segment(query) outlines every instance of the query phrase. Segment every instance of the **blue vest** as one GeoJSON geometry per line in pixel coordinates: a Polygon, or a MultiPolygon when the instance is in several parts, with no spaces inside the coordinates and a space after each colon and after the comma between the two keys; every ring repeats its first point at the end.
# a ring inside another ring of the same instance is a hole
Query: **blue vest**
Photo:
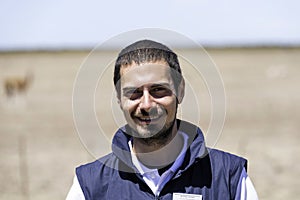
{"type": "Polygon", "coordinates": [[[155,196],[131,162],[131,157],[128,143],[130,136],[126,134],[126,127],[119,129],[116,133],[113,140],[111,153],[91,163],[81,166],[76,169],[76,174],[86,200],[147,200],[149,199],[172,200],[173,193],[178,193],[201,194],[204,200],[229,200],[235,198],[237,187],[242,170],[247,165],[247,161],[240,157],[221,151],[205,147],[204,138],[200,129],[193,125],[183,121],[177,121],[180,124],[179,129],[189,136],[189,146],[183,164],[170,181],[163,188],[159,196],[155,196]]]}

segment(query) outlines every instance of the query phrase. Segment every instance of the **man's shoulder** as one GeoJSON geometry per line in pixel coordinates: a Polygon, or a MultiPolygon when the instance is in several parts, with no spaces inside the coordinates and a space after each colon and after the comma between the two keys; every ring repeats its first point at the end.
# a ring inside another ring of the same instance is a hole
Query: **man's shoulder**
{"type": "Polygon", "coordinates": [[[246,159],[236,154],[234,154],[230,152],[224,151],[219,149],[211,148],[208,147],[207,149],[208,149],[209,154],[214,154],[214,155],[222,157],[228,159],[244,159],[244,160],[246,159]]]}
{"type": "Polygon", "coordinates": [[[86,197],[90,197],[87,199],[95,199],[93,195],[104,194],[106,190],[106,187],[103,186],[108,184],[113,178],[112,178],[116,171],[114,167],[116,162],[115,155],[112,153],[109,154],[104,156],[92,162],[84,164],[76,168],[76,175],[79,183],[85,196],[86,197]]]}
{"type": "Polygon", "coordinates": [[[244,158],[235,154],[234,154],[224,151],[218,149],[214,149],[208,148],[209,155],[212,162],[213,163],[217,163],[220,165],[226,166],[230,166],[230,169],[234,170],[239,167],[241,167],[247,169],[247,160],[244,158]]]}
{"type": "Polygon", "coordinates": [[[113,165],[115,159],[113,153],[110,153],[94,161],[81,165],[80,166],[76,168],[76,174],[81,173],[93,173],[100,172],[98,171],[102,168],[105,168],[113,165]]]}

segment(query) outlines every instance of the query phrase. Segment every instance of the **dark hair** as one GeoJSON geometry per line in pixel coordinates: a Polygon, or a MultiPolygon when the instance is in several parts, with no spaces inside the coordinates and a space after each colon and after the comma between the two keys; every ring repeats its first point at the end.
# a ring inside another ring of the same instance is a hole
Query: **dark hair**
{"type": "Polygon", "coordinates": [[[176,92],[177,92],[178,87],[181,82],[182,78],[182,74],[178,59],[176,54],[170,49],[166,46],[160,43],[150,40],[140,40],[124,48],[119,54],[115,64],[114,75],[113,81],[117,92],[120,97],[120,80],[121,76],[120,71],[121,67],[130,65],[134,62],[138,64],[149,62],[164,61],[174,70],[171,70],[171,76],[173,80],[176,92]]]}

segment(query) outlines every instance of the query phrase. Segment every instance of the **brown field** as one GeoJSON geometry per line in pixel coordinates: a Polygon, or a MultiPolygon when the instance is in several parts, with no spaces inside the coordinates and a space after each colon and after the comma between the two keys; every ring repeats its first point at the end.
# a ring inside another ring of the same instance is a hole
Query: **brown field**
{"type": "MultiPolygon", "coordinates": [[[[64,199],[71,185],[75,167],[94,159],[88,152],[81,143],[75,128],[72,111],[72,91],[77,72],[81,64],[89,52],[34,52],[0,53],[0,180],[0,199],[20,200],[24,199],[43,200],[64,199]],[[23,77],[30,70],[35,76],[26,94],[20,94],[11,98],[6,97],[3,85],[5,80],[9,77],[23,77]]],[[[209,54],[217,65],[223,78],[227,99],[227,115],[222,134],[218,141],[216,147],[245,157],[249,160],[248,171],[260,198],[266,200],[297,199],[300,195],[300,183],[296,177],[300,177],[300,147],[299,143],[300,95],[299,91],[300,79],[300,48],[251,48],[249,49],[208,49],[209,54]]],[[[110,139],[113,130],[117,127],[109,117],[103,117],[104,108],[99,105],[95,106],[100,119],[105,125],[105,130],[110,130],[108,137],[110,139]]],[[[204,101],[202,119],[199,124],[206,130],[209,122],[209,112],[204,101]]],[[[106,92],[111,91],[111,76],[105,76],[103,81],[107,83],[106,92]]],[[[100,52],[99,56],[113,56],[116,52],[100,52]]],[[[107,98],[98,93],[96,100],[107,98]]],[[[190,54],[196,56],[194,50],[185,51],[190,54]]],[[[103,149],[101,153],[105,153],[108,149],[103,149]]]]}

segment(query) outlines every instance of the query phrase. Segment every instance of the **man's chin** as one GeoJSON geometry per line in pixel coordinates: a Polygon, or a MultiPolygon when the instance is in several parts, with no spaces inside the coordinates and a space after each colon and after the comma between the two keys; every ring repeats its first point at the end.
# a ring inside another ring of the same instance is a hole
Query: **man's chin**
{"type": "Polygon", "coordinates": [[[137,133],[136,132],[137,137],[145,139],[155,137],[160,133],[162,129],[158,128],[155,128],[151,127],[153,128],[145,127],[138,127],[136,131],[137,133]]]}
{"type": "Polygon", "coordinates": [[[137,134],[136,138],[138,138],[142,140],[146,143],[150,144],[157,143],[163,143],[169,139],[170,135],[172,135],[172,126],[170,127],[166,127],[160,128],[154,129],[156,128],[150,128],[152,129],[142,127],[138,127],[137,130],[138,133],[135,134],[137,134]]]}

